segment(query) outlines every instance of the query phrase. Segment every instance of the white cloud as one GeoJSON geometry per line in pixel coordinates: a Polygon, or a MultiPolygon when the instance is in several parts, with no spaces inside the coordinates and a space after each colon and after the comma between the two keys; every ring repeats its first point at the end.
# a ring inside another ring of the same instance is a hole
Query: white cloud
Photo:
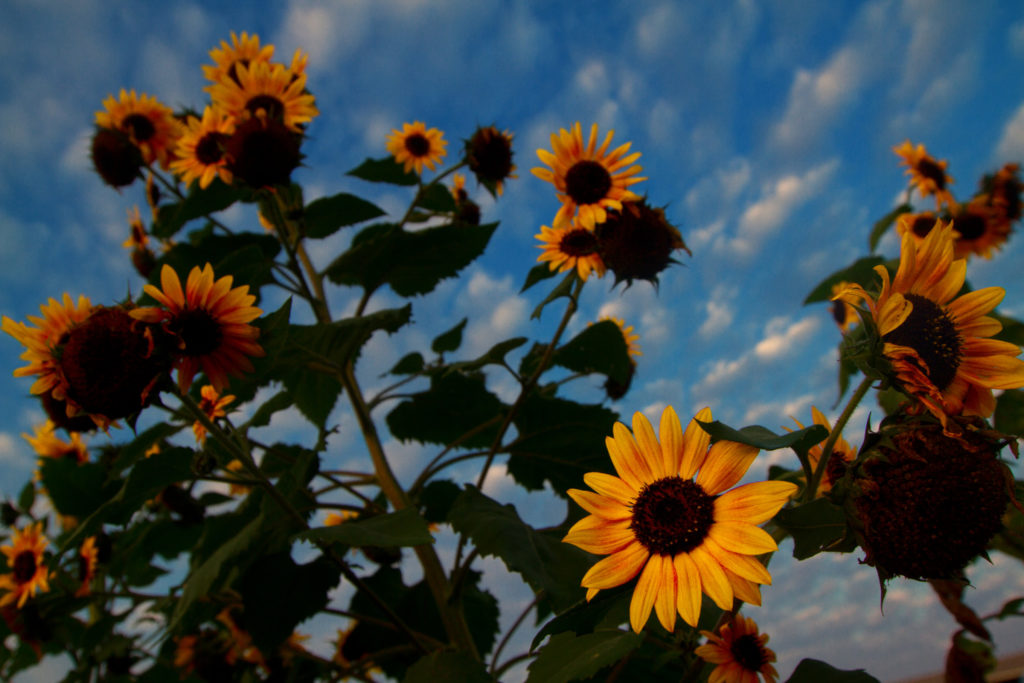
{"type": "Polygon", "coordinates": [[[0,432],[0,462],[15,464],[21,464],[22,457],[17,445],[17,441],[9,432],[0,432]]]}
{"type": "Polygon", "coordinates": [[[697,331],[699,336],[705,339],[712,337],[726,330],[733,321],[735,314],[734,307],[727,301],[733,297],[733,292],[725,292],[719,287],[711,295],[705,304],[706,318],[697,331]]]}
{"type": "Polygon", "coordinates": [[[753,350],[754,355],[763,360],[775,360],[792,352],[818,329],[820,322],[819,317],[807,317],[790,325],[777,319],[769,322],[769,330],[776,330],[757,343],[753,350]]]}
{"type": "MultiPolygon", "coordinates": [[[[285,16],[280,34],[275,42],[279,44],[278,51],[284,47],[293,50],[298,47],[310,55],[308,70],[314,73],[331,69],[343,58],[359,48],[368,29],[369,21],[369,4],[361,0],[350,0],[343,5],[327,6],[302,1],[292,3],[285,16]]],[[[291,52],[274,55],[285,61],[291,60],[291,52]]]]}
{"type": "Polygon", "coordinates": [[[513,336],[521,328],[528,318],[528,304],[526,299],[518,295],[511,275],[507,275],[499,280],[493,278],[482,270],[477,270],[471,275],[465,288],[466,296],[459,298],[459,310],[472,321],[467,325],[464,335],[466,355],[473,357],[484,353],[493,345],[513,336]]]}
{"type": "Polygon", "coordinates": [[[997,159],[1004,160],[1018,159],[1024,157],[1024,102],[1015,111],[1013,115],[1004,127],[995,149],[995,155],[997,159]]]}
{"type": "Polygon", "coordinates": [[[1007,30],[1008,42],[1012,50],[1018,55],[1024,56],[1024,21],[1019,21],[1009,26],[1007,30]]]}

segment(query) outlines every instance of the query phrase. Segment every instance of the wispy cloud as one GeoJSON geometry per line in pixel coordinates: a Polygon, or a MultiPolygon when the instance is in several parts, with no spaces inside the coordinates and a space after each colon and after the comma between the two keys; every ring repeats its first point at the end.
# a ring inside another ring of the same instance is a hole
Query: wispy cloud
{"type": "Polygon", "coordinates": [[[1013,115],[1003,128],[1002,133],[995,147],[995,159],[1002,161],[1015,160],[1024,158],[1024,102],[1016,110],[1013,115]]]}

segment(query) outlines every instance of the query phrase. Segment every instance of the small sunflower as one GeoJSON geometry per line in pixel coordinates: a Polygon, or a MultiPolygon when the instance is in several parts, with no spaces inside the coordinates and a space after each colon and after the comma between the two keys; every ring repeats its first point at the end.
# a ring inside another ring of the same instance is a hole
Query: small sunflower
{"type": "Polygon", "coordinates": [[[550,168],[536,167],[532,169],[534,175],[553,184],[562,203],[553,223],[555,228],[564,227],[579,212],[579,224],[592,230],[596,224],[605,222],[608,209],[622,210],[622,202],[640,200],[639,196],[630,190],[630,186],[647,179],[636,175],[643,169],[638,165],[631,165],[640,157],[640,153],[627,154],[632,143],[622,144],[609,153],[608,149],[615,131],[609,131],[601,145],[597,147],[598,125],[593,123],[587,143],[584,145],[580,123],[576,122],[571,130],[560,129],[559,133],[551,135],[552,152],[542,149],[536,150],[540,160],[550,168]]]}
{"type": "Polygon", "coordinates": [[[14,603],[20,610],[29,598],[35,596],[39,592],[49,592],[49,576],[43,555],[49,542],[42,533],[42,521],[29,525],[21,530],[15,529],[11,544],[0,547],[0,551],[6,556],[11,573],[0,575],[0,591],[6,591],[0,599],[0,608],[14,603]]]}
{"type": "Polygon", "coordinates": [[[1002,248],[1012,232],[1012,222],[998,204],[993,204],[989,196],[981,195],[974,198],[969,202],[957,204],[952,208],[951,217],[956,238],[954,249],[954,258],[965,258],[973,254],[990,260],[994,252],[1002,248]]]}
{"type": "Polygon", "coordinates": [[[683,433],[674,409],[667,407],[660,418],[660,439],[641,412],[633,415],[633,434],[623,423],[615,423],[613,437],[605,438],[609,454],[619,476],[593,472],[584,475],[584,482],[597,492],[569,489],[568,494],[590,514],[573,526],[563,540],[591,553],[610,555],[593,566],[581,579],[589,600],[601,590],[616,587],[640,575],[631,601],[629,619],[634,631],[641,632],[653,608],[662,626],[671,633],[678,613],[690,626],[697,626],[704,592],[723,610],[732,610],[734,598],[760,605],[759,584],[771,583],[770,573],[755,556],[778,549],[774,539],[757,525],[771,519],[797,489],[795,484],[778,481],[750,483],[734,488],[758,454],[758,448],[721,440],[712,445],[700,422],[711,421],[711,409],[700,410],[683,433]]]}
{"type": "Polygon", "coordinates": [[[940,221],[918,245],[911,233],[903,234],[899,267],[892,282],[885,266],[874,267],[882,282],[879,296],[873,297],[858,285],[850,285],[836,297],[851,303],[866,302],[884,346],[883,353],[903,391],[914,397],[946,426],[948,415],[991,416],[996,405],[992,390],[1024,387],[1024,362],[1017,357],[1022,351],[1017,345],[990,338],[1003,328],[1000,322],[987,315],[1006,295],[1002,287],[988,287],[957,296],[965,282],[966,260],[954,260],[953,229],[951,224],[940,221]]]}
{"type": "MultiPolygon", "coordinates": [[[[846,334],[857,321],[856,309],[848,302],[833,298],[831,310],[832,316],[842,333],[846,334]]],[[[833,297],[847,287],[849,283],[844,280],[832,286],[831,293],[833,297]]]]}
{"type": "Polygon", "coordinates": [[[710,641],[696,649],[695,653],[707,662],[717,665],[709,676],[708,683],[756,683],[759,674],[764,683],[774,683],[779,675],[772,665],[776,660],[775,652],[765,646],[770,636],[760,633],[757,625],[752,619],[736,614],[730,623],[722,626],[720,636],[707,631],[700,631],[710,641]]]}
{"type": "Polygon", "coordinates": [[[500,132],[493,126],[479,127],[465,144],[466,160],[470,170],[474,173],[479,183],[484,185],[493,194],[499,196],[503,193],[503,183],[507,178],[517,178],[514,172],[516,167],[512,162],[512,134],[507,131],[500,132]]]}
{"type": "Polygon", "coordinates": [[[253,63],[258,62],[269,63],[273,55],[275,49],[273,45],[266,45],[261,47],[258,35],[249,36],[247,32],[242,32],[239,37],[233,30],[230,34],[231,43],[222,40],[219,48],[212,48],[209,54],[215,65],[202,65],[202,70],[205,77],[214,84],[220,83],[227,79],[238,83],[237,66],[248,66],[253,63]]]}
{"type": "Polygon", "coordinates": [[[585,281],[593,271],[599,279],[605,272],[605,266],[598,252],[599,244],[593,232],[579,225],[575,221],[568,226],[560,228],[551,228],[541,225],[541,232],[534,237],[543,243],[537,246],[544,251],[538,258],[538,262],[548,262],[550,271],[562,272],[576,268],[580,278],[585,281]]]}
{"type": "Polygon", "coordinates": [[[208,263],[201,269],[197,266],[192,268],[183,291],[178,274],[166,263],[161,272],[161,289],[145,284],[144,291],[158,301],[164,308],[150,307],[131,310],[132,317],[149,322],[159,322],[178,343],[178,350],[173,365],[177,369],[179,387],[186,392],[195,374],[201,369],[218,393],[228,386],[228,375],[239,376],[254,369],[249,358],[264,356],[264,350],[256,341],[260,330],[248,323],[260,316],[262,311],[252,305],[255,299],[247,286],[232,288],[233,276],[225,276],[215,280],[212,266],[208,263]]]}
{"type": "Polygon", "coordinates": [[[86,596],[90,593],[92,581],[96,576],[96,571],[99,560],[99,550],[96,544],[96,536],[89,536],[82,544],[78,552],[79,587],[75,594],[76,597],[86,596]]]}
{"type": "Polygon", "coordinates": [[[171,165],[171,170],[180,176],[183,183],[187,185],[198,179],[200,188],[206,189],[217,176],[226,184],[232,183],[232,174],[228,169],[224,149],[226,141],[235,131],[235,120],[211,107],[206,106],[201,119],[190,116],[186,123],[186,130],[178,140],[176,152],[177,158],[171,165]]]}
{"type": "Polygon", "coordinates": [[[263,112],[267,119],[281,123],[292,132],[302,133],[306,125],[320,113],[314,103],[315,97],[306,90],[306,75],[296,73],[283,65],[263,62],[253,62],[247,66],[237,65],[237,80],[227,79],[215,84],[210,91],[213,106],[240,123],[263,112]]]}
{"type": "Polygon", "coordinates": [[[173,156],[174,145],[181,132],[181,125],[170,108],[162,104],[154,97],[145,94],[137,95],[135,90],[126,91],[122,88],[117,99],[110,95],[103,101],[104,109],[95,113],[96,124],[102,129],[115,130],[127,135],[131,142],[140,150],[143,160],[148,164],[159,162],[164,169],[168,168],[173,156]]]}
{"type": "Polygon", "coordinates": [[[1008,163],[992,176],[987,175],[983,177],[981,185],[981,193],[989,197],[990,203],[1000,211],[1008,221],[1016,221],[1022,217],[1024,185],[1019,177],[1019,165],[1015,163],[1008,163]]]}
{"type": "Polygon", "coordinates": [[[403,165],[404,171],[407,173],[414,169],[417,174],[422,174],[424,165],[433,171],[446,154],[447,141],[444,140],[442,132],[436,128],[426,129],[424,122],[416,121],[411,124],[404,123],[401,131],[393,129],[387,140],[387,149],[393,156],[396,162],[403,165]]]}
{"type": "MultiPolygon", "coordinates": [[[[839,436],[833,445],[831,455],[825,471],[816,491],[816,498],[820,496],[831,489],[834,484],[842,477],[845,472],[847,464],[855,460],[857,453],[856,449],[852,448],[843,436],[839,436]]],[[[822,443],[820,443],[808,449],[808,459],[812,472],[818,467],[823,451],[822,443]]],[[[823,426],[830,434],[833,428],[826,416],[816,407],[812,406],[812,416],[814,424],[823,426]]],[[[800,430],[804,428],[804,424],[795,418],[792,418],[800,430]]]]}
{"type": "Polygon", "coordinates": [[[130,230],[130,235],[122,244],[122,248],[133,249],[143,249],[148,247],[149,239],[145,226],[142,221],[138,205],[127,211],[130,230]]]}
{"type": "Polygon", "coordinates": [[[908,139],[901,145],[892,149],[902,159],[901,163],[907,166],[905,173],[910,176],[910,185],[918,190],[923,197],[934,195],[938,207],[947,204],[952,204],[954,199],[947,187],[955,181],[946,172],[948,162],[945,160],[939,161],[928,154],[924,145],[919,143],[915,148],[908,139]]]}
{"type": "MultiPolygon", "coordinates": [[[[219,417],[225,417],[226,415],[224,408],[235,399],[235,395],[229,395],[221,396],[217,390],[211,385],[204,385],[200,391],[201,397],[199,404],[205,415],[212,421],[219,417]]],[[[196,420],[193,425],[193,429],[197,444],[204,444],[206,440],[206,428],[200,421],[196,420]]]]}
{"type": "Polygon", "coordinates": [[[80,464],[89,462],[89,454],[88,449],[78,432],[71,432],[69,441],[65,441],[56,434],[56,426],[54,422],[48,419],[45,423],[38,425],[34,428],[34,435],[22,434],[23,438],[30,444],[38,455],[44,458],[57,459],[72,459],[80,464]]]}

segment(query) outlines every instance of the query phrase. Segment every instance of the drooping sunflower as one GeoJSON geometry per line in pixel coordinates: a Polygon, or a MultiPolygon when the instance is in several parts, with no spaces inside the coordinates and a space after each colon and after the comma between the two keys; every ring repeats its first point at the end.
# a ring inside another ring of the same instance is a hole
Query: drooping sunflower
{"type": "Polygon", "coordinates": [[[148,164],[159,162],[164,169],[168,168],[173,156],[174,145],[181,132],[181,125],[170,108],[158,101],[155,97],[144,94],[137,95],[134,89],[130,91],[121,89],[117,100],[111,94],[103,101],[104,109],[95,113],[95,121],[100,128],[118,131],[128,136],[131,142],[140,150],[143,160],[148,164]]]}
{"type": "Polygon", "coordinates": [[[171,170],[180,176],[183,183],[187,185],[198,179],[200,188],[206,189],[217,176],[226,184],[232,183],[232,175],[227,166],[227,160],[224,153],[224,147],[227,140],[235,131],[235,119],[207,105],[201,119],[190,116],[186,123],[186,129],[178,141],[176,152],[177,159],[171,163],[171,170]]]}
{"type": "Polygon", "coordinates": [[[40,592],[49,592],[49,576],[43,555],[49,542],[42,532],[43,522],[39,521],[20,530],[15,529],[10,545],[0,546],[0,550],[6,557],[10,573],[0,575],[0,591],[6,591],[0,599],[0,608],[15,603],[18,609],[22,608],[28,599],[40,592]]]}
{"type": "MultiPolygon", "coordinates": [[[[220,395],[216,388],[211,385],[206,385],[201,388],[199,406],[207,417],[212,421],[219,417],[226,417],[224,408],[235,399],[234,395],[220,395]]],[[[207,431],[205,426],[197,419],[192,426],[197,444],[205,444],[207,431]]]]}
{"type": "Polygon", "coordinates": [[[531,170],[534,175],[553,184],[562,204],[553,221],[554,228],[564,227],[579,211],[578,224],[592,230],[596,224],[605,222],[608,209],[622,210],[622,201],[635,201],[641,198],[628,187],[647,179],[636,175],[643,169],[633,163],[641,156],[639,152],[628,154],[631,143],[627,142],[608,152],[614,131],[609,131],[601,145],[597,146],[598,125],[592,124],[588,141],[584,144],[580,123],[576,122],[570,131],[563,129],[551,136],[552,151],[537,149],[539,160],[551,168],[536,167],[531,170]]]}
{"type": "Polygon", "coordinates": [[[252,305],[256,297],[248,293],[248,285],[232,288],[233,276],[225,276],[215,280],[212,266],[208,263],[201,269],[197,266],[190,271],[184,290],[176,272],[166,263],[161,272],[161,290],[150,284],[144,287],[145,292],[158,301],[164,308],[150,307],[131,310],[132,318],[160,324],[177,342],[178,350],[172,365],[178,372],[178,384],[182,391],[187,391],[196,373],[201,369],[218,392],[228,387],[228,375],[239,376],[254,369],[249,358],[264,356],[264,351],[258,343],[259,329],[249,323],[262,314],[262,310],[252,305]]]}
{"type": "Polygon", "coordinates": [[[1014,344],[990,338],[1002,329],[1001,323],[986,314],[993,310],[1006,295],[1002,287],[987,287],[957,296],[965,282],[966,260],[954,258],[954,233],[951,223],[939,221],[919,244],[909,231],[902,236],[900,264],[892,282],[884,265],[874,267],[881,280],[881,291],[875,298],[858,285],[850,285],[837,297],[851,303],[866,302],[884,346],[883,353],[903,391],[921,403],[909,408],[914,413],[926,408],[946,426],[947,416],[962,414],[990,417],[996,407],[992,389],[1010,389],[1024,386],[1024,362],[1017,357],[1022,350],[1014,344]]]}
{"type": "Polygon", "coordinates": [[[424,166],[433,171],[447,153],[445,149],[448,143],[444,140],[442,131],[436,128],[427,129],[423,122],[416,121],[412,123],[404,123],[401,131],[393,128],[387,139],[387,151],[391,153],[397,163],[402,164],[406,174],[414,169],[417,174],[422,174],[424,166]]]}
{"type": "Polygon", "coordinates": [[[499,196],[503,193],[503,184],[506,179],[517,177],[514,172],[516,167],[512,162],[513,155],[512,142],[513,135],[507,131],[501,132],[494,126],[478,127],[465,146],[466,161],[470,169],[475,175],[479,183],[483,184],[493,194],[499,196]]]}
{"type": "Polygon", "coordinates": [[[258,35],[249,36],[247,32],[242,32],[239,37],[233,30],[230,34],[231,43],[221,40],[219,48],[212,48],[209,54],[215,65],[202,65],[203,75],[212,83],[217,84],[226,79],[238,82],[237,69],[238,65],[247,66],[255,62],[270,62],[275,49],[273,45],[266,45],[261,47],[258,35]]]}
{"type": "MultiPolygon", "coordinates": [[[[857,451],[840,435],[833,445],[828,464],[816,490],[816,498],[820,496],[831,489],[834,484],[844,475],[847,464],[856,458],[857,451]]],[[[812,472],[817,468],[823,453],[823,444],[819,443],[808,450],[808,459],[812,472]]],[[[816,407],[812,406],[812,418],[814,424],[823,426],[831,433],[832,427],[827,417],[816,407]]],[[[804,424],[795,418],[792,418],[800,430],[804,428],[804,424]]]]}
{"type": "Polygon", "coordinates": [[[752,619],[736,614],[730,623],[722,626],[720,636],[704,630],[700,632],[710,641],[696,649],[695,653],[707,662],[717,665],[708,677],[708,683],[756,683],[759,675],[765,683],[775,683],[778,675],[772,663],[776,661],[775,653],[765,646],[770,636],[760,633],[757,625],[752,619]]]}
{"type": "Polygon", "coordinates": [[[916,147],[907,139],[903,144],[892,148],[894,152],[902,159],[901,163],[907,166],[905,173],[910,176],[910,185],[918,190],[923,197],[931,196],[935,197],[937,207],[941,208],[945,204],[951,204],[955,200],[947,187],[955,181],[945,172],[949,162],[945,160],[940,161],[928,154],[924,145],[919,143],[916,147]]]}
{"type": "Polygon", "coordinates": [[[96,576],[96,572],[99,560],[99,550],[96,543],[96,536],[90,536],[81,544],[78,554],[78,569],[79,587],[75,593],[76,597],[81,597],[90,594],[92,581],[96,576]]]}
{"type": "Polygon", "coordinates": [[[591,553],[610,555],[597,563],[581,579],[589,600],[601,590],[621,585],[640,575],[630,604],[630,624],[637,633],[646,625],[652,606],[663,628],[673,631],[677,613],[692,627],[698,623],[703,592],[724,610],[732,610],[734,598],[760,605],[759,584],[771,583],[771,575],[755,556],[778,548],[772,537],[758,526],[773,517],[796,489],[796,484],[777,481],[750,483],[735,488],[759,452],[755,447],[721,440],[710,446],[710,436],[698,423],[712,420],[708,407],[699,412],[684,431],[671,405],[662,414],[658,436],[641,412],[634,415],[631,432],[623,423],[615,423],[613,435],[605,440],[617,476],[594,472],[586,474],[583,481],[596,492],[571,489],[567,493],[590,514],[575,524],[563,540],[591,553]]]}
{"type": "Polygon", "coordinates": [[[212,105],[240,123],[262,111],[268,120],[280,122],[292,132],[302,133],[306,125],[319,114],[313,95],[306,90],[306,74],[295,72],[281,64],[254,61],[247,66],[238,64],[236,68],[237,79],[224,79],[212,86],[210,90],[212,105]]]}
{"type": "Polygon", "coordinates": [[[595,272],[598,278],[603,277],[605,270],[605,266],[598,252],[598,241],[593,232],[573,222],[568,226],[560,228],[552,228],[541,225],[541,232],[534,237],[543,243],[536,246],[543,250],[537,262],[548,262],[550,271],[562,272],[576,268],[580,278],[586,282],[591,272],[595,272]]]}

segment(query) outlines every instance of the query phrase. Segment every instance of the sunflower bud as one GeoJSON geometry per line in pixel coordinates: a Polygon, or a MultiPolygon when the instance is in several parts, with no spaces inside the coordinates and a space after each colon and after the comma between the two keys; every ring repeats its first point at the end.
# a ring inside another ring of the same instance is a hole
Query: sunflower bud
{"type": "Polygon", "coordinates": [[[107,128],[98,128],[91,142],[91,157],[96,171],[106,183],[115,188],[130,185],[139,175],[143,162],[141,152],[125,133],[107,128]]]}
{"type": "Polygon", "coordinates": [[[959,579],[967,563],[984,552],[990,540],[1002,526],[1001,518],[1008,502],[1007,469],[997,456],[1002,445],[1001,436],[984,430],[984,422],[978,418],[964,420],[962,435],[946,436],[941,425],[928,418],[916,418],[898,414],[885,419],[878,433],[868,435],[869,446],[851,469],[849,508],[852,524],[866,553],[865,563],[876,567],[883,578],[900,575],[915,579],[959,579]]]}
{"type": "Polygon", "coordinates": [[[494,126],[479,127],[465,144],[466,160],[470,170],[474,173],[479,183],[485,186],[492,194],[501,194],[503,180],[514,176],[515,167],[512,160],[511,134],[499,132],[494,126]]]}
{"type": "Polygon", "coordinates": [[[290,173],[299,165],[301,159],[300,148],[301,137],[287,128],[284,124],[267,116],[256,115],[238,125],[234,133],[226,140],[224,152],[227,162],[227,167],[235,177],[256,189],[290,184],[290,173]]]}
{"type": "Polygon", "coordinates": [[[605,266],[615,274],[616,282],[626,281],[630,285],[634,279],[642,279],[657,284],[659,273],[675,261],[672,257],[674,250],[682,249],[690,253],[678,229],[667,221],[663,209],[649,207],[645,199],[623,202],[621,212],[609,211],[607,221],[595,225],[595,232],[599,245],[598,249],[605,266]]]}

